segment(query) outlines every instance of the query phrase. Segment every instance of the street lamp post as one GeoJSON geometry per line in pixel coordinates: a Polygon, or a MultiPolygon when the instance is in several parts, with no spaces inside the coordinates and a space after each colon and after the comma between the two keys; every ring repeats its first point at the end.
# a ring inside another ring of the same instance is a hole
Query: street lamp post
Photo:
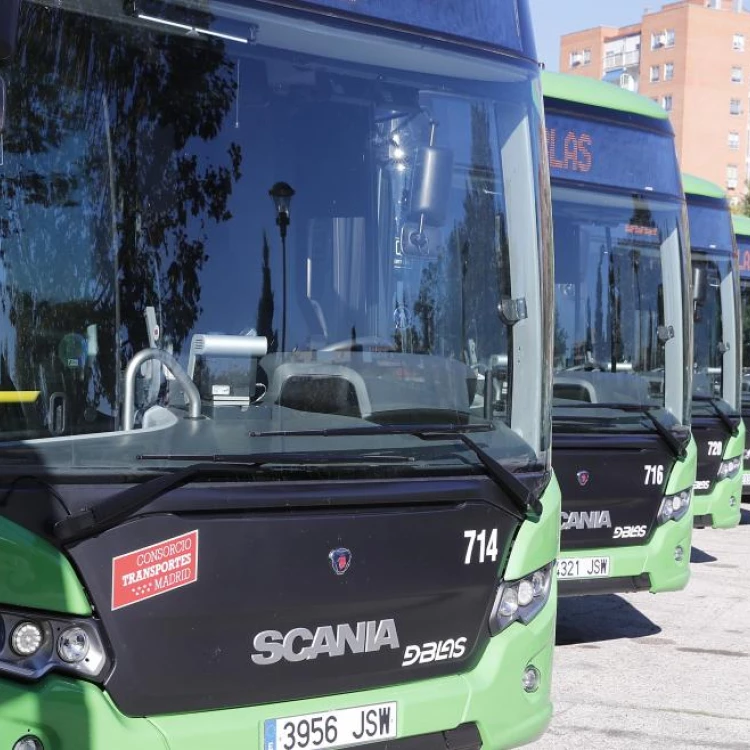
{"type": "Polygon", "coordinates": [[[287,261],[286,244],[287,230],[290,223],[290,208],[291,200],[295,193],[294,189],[288,184],[284,182],[276,182],[269,191],[277,214],[276,223],[279,228],[282,246],[282,279],[283,297],[281,343],[281,352],[286,351],[286,327],[288,302],[287,283],[287,261]]]}

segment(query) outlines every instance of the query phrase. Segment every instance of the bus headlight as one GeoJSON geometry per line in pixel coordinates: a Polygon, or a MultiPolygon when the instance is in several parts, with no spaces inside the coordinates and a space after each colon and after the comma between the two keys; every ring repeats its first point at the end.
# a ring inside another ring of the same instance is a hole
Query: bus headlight
{"type": "Polygon", "coordinates": [[[735,457],[735,458],[724,461],[720,464],[717,474],[719,480],[736,477],[742,465],[742,457],[735,457]]]}
{"type": "Polygon", "coordinates": [[[684,490],[674,495],[665,496],[662,501],[657,517],[657,524],[661,525],[671,520],[678,521],[686,515],[690,506],[692,490],[684,490]]]}
{"type": "Polygon", "coordinates": [[[492,635],[496,635],[516,621],[526,624],[532,621],[543,608],[549,599],[555,563],[553,562],[517,581],[502,582],[498,588],[495,600],[490,617],[490,630],[492,635]]]}
{"type": "Polygon", "coordinates": [[[33,681],[40,679],[51,670],[95,681],[103,679],[107,673],[108,660],[98,623],[92,619],[33,614],[19,610],[2,608],[0,612],[0,675],[6,674],[15,678],[33,681]]]}

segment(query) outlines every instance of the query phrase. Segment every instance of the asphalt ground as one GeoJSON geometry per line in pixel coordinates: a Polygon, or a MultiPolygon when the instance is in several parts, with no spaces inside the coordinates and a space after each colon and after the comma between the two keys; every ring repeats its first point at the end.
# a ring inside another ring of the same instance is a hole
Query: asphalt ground
{"type": "Polygon", "coordinates": [[[560,600],[553,680],[554,717],[548,731],[541,740],[528,746],[537,750],[636,750],[696,748],[750,750],[750,505],[744,504],[741,526],[732,530],[695,529],[693,539],[691,581],[683,592],[653,595],[647,593],[566,598],[560,600]]]}

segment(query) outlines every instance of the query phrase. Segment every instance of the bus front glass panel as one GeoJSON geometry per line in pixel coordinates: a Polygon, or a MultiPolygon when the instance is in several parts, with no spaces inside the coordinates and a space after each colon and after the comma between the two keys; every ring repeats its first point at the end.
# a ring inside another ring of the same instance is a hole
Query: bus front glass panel
{"type": "Polygon", "coordinates": [[[654,428],[642,412],[647,409],[670,426],[682,422],[687,407],[682,402],[675,408],[665,409],[665,372],[671,366],[664,353],[670,325],[674,329],[683,314],[680,293],[670,295],[670,290],[680,289],[682,274],[682,204],[679,200],[658,199],[645,194],[619,194],[557,186],[552,186],[555,235],[556,313],[554,344],[554,423],[565,423],[565,429],[601,429],[604,422],[619,431],[642,431],[654,428]]]}
{"type": "Polygon", "coordinates": [[[694,308],[694,338],[693,413],[697,415],[715,415],[715,406],[727,410],[736,408],[734,396],[724,392],[726,358],[724,348],[727,342],[726,322],[734,315],[733,308],[736,303],[734,291],[736,283],[732,258],[734,247],[729,210],[688,201],[688,209],[692,255],[694,308]]]}
{"type": "MultiPolygon", "coordinates": [[[[188,34],[165,24],[124,15],[121,2],[102,2],[96,10],[73,12],[44,2],[22,4],[18,54],[1,69],[7,89],[3,163],[0,171],[2,250],[0,261],[0,440],[32,446],[47,465],[64,468],[136,466],[139,446],[121,443],[126,364],[147,347],[171,351],[199,388],[203,411],[221,428],[196,427],[193,439],[177,444],[187,401],[178,381],[161,365],[149,361],[136,371],[135,427],[153,438],[158,454],[320,450],[320,441],[250,441],[249,433],[376,425],[490,424],[483,438],[490,452],[517,470],[549,466],[540,388],[514,388],[527,363],[542,361],[545,316],[539,279],[546,234],[541,224],[540,152],[543,140],[535,66],[426,47],[403,39],[368,36],[348,26],[325,25],[223,2],[222,35],[188,34]],[[229,344],[200,356],[207,341],[229,344]],[[264,353],[250,353],[252,336],[261,340],[264,353]],[[243,38],[252,27],[256,43],[243,38]]],[[[466,465],[460,448],[429,446],[411,435],[385,439],[430,461],[466,465]]],[[[326,449],[366,448],[370,443],[331,440],[326,449]]]]}
{"type": "Polygon", "coordinates": [[[750,236],[736,235],[739,254],[741,319],[743,343],[742,362],[742,378],[741,389],[742,405],[745,410],[750,408],[750,236]]]}

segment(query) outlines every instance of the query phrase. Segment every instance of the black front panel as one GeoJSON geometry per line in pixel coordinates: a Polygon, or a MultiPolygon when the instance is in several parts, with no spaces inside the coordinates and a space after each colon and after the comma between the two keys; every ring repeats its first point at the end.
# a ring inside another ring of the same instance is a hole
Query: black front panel
{"type": "Polygon", "coordinates": [[[728,431],[718,417],[708,417],[694,416],[692,423],[692,433],[695,440],[698,454],[698,461],[696,479],[694,490],[695,494],[708,494],[714,489],[717,479],[717,473],[723,458],[726,443],[729,437],[728,431]]]}
{"type": "Polygon", "coordinates": [[[562,522],[561,547],[563,551],[610,547],[621,547],[645,544],[650,538],[675,458],[659,436],[645,435],[632,436],[595,434],[589,435],[555,433],[553,437],[553,462],[562,493],[562,522]]]}
{"type": "MultiPolygon", "coordinates": [[[[481,496],[487,482],[476,482],[475,499],[465,500],[465,488],[451,500],[450,482],[424,481],[399,485],[399,505],[379,504],[365,510],[336,507],[342,498],[329,498],[324,507],[309,507],[316,501],[290,489],[287,509],[234,512],[221,515],[164,513],[141,517],[80,544],[70,551],[83,576],[115,652],[116,666],[106,686],[120,710],[131,716],[242,706],[359,690],[458,672],[467,669],[480,655],[488,638],[488,615],[518,522],[481,496]]],[[[341,491],[351,493],[353,506],[368,490],[348,482],[341,491]]],[[[262,488],[248,489],[248,505],[262,488]]]]}

